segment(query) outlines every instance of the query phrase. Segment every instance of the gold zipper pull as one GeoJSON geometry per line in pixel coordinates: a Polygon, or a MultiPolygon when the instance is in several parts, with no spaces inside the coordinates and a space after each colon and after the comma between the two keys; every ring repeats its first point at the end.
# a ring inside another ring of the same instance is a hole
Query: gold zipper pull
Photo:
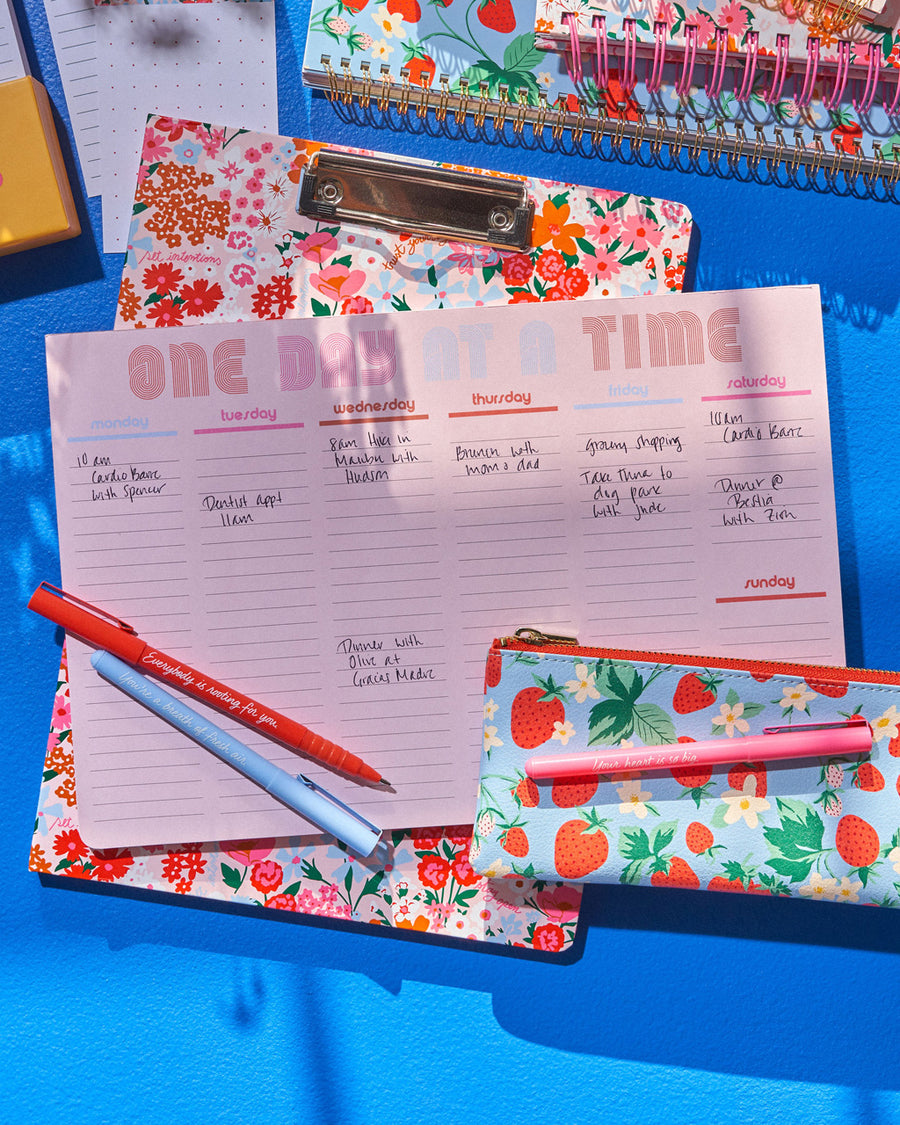
{"type": "Polygon", "coordinates": [[[552,645],[578,647],[578,641],[576,637],[546,633],[530,627],[517,628],[513,639],[531,645],[552,645]]]}

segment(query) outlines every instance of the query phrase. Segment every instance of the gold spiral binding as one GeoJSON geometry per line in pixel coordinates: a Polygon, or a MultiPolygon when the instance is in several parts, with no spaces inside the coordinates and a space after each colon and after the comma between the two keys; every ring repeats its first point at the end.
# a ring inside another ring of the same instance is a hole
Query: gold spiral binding
{"type": "Polygon", "coordinates": [[[649,142],[651,154],[656,158],[660,155],[662,148],[664,137],[664,131],[667,123],[664,115],[658,113],[656,127],[654,133],[649,142]]]}
{"type": "Polygon", "coordinates": [[[822,138],[820,133],[816,132],[813,139],[813,148],[814,156],[813,161],[809,169],[809,175],[811,179],[815,178],[821,168],[822,160],[826,153],[822,138]]]}
{"type": "Polygon", "coordinates": [[[468,79],[461,77],[459,80],[460,92],[454,114],[457,127],[462,127],[468,114],[469,90],[469,84],[468,79]]]}
{"type": "Polygon", "coordinates": [[[693,141],[690,143],[688,151],[691,161],[696,163],[703,149],[706,136],[702,123],[698,121],[695,132],[693,141]]]}
{"type": "Polygon", "coordinates": [[[321,61],[327,81],[329,96],[332,101],[337,100],[338,94],[336,75],[330,63],[330,58],[327,56],[322,56],[321,61]]]}
{"type": "Polygon", "coordinates": [[[675,137],[669,142],[670,153],[673,159],[677,160],[682,148],[686,142],[687,130],[684,113],[683,111],[676,111],[676,124],[675,137]]]}
{"type": "Polygon", "coordinates": [[[739,121],[735,121],[735,142],[733,150],[728,153],[727,159],[730,167],[734,169],[738,166],[742,158],[746,136],[743,123],[739,121]]]}
{"type": "Polygon", "coordinates": [[[554,140],[558,142],[562,136],[566,125],[566,104],[562,95],[555,104],[556,114],[556,118],[551,127],[551,134],[554,140]]]}
{"type": "Polygon", "coordinates": [[[504,126],[509,108],[509,90],[508,85],[500,83],[498,89],[498,99],[495,106],[494,117],[494,126],[497,131],[501,130],[504,126]]]}
{"type": "Polygon", "coordinates": [[[360,62],[360,69],[363,75],[363,90],[358,96],[358,100],[364,108],[368,108],[371,101],[371,76],[369,63],[366,61],[360,62]]]}
{"type": "Polygon", "coordinates": [[[516,116],[513,122],[513,129],[514,135],[519,136],[523,134],[527,116],[528,106],[528,91],[524,87],[520,87],[517,94],[518,99],[516,116]]]}
{"type": "Polygon", "coordinates": [[[391,77],[390,69],[386,64],[382,64],[380,69],[381,77],[381,90],[379,94],[377,104],[379,109],[382,113],[386,113],[390,105],[391,77]]]}
{"type": "Polygon", "coordinates": [[[717,118],[715,124],[715,133],[712,147],[709,151],[711,162],[717,163],[721,156],[726,142],[726,136],[723,119],[717,118]]]}
{"type": "Polygon", "coordinates": [[[406,66],[395,80],[388,65],[381,64],[379,80],[364,63],[355,77],[347,59],[342,59],[338,73],[327,55],[322,55],[322,69],[311,84],[319,86],[335,104],[346,105],[356,102],[367,108],[372,100],[385,115],[393,105],[400,116],[407,115],[411,104],[420,118],[432,111],[440,124],[452,113],[459,128],[469,119],[481,130],[490,116],[496,131],[504,131],[509,123],[516,138],[524,138],[527,125],[538,142],[547,129],[555,144],[567,133],[579,146],[586,131],[592,151],[602,153],[607,138],[613,153],[632,161],[646,145],[652,158],[661,164],[665,148],[676,163],[684,149],[694,163],[705,153],[712,170],[719,168],[734,173],[742,160],[753,175],[764,161],[770,173],[783,165],[792,179],[802,168],[811,182],[821,173],[826,188],[833,189],[842,174],[850,186],[861,176],[870,191],[879,184],[888,198],[898,199],[893,189],[900,179],[900,151],[881,152],[874,142],[869,156],[858,143],[852,153],[827,149],[819,132],[812,130],[812,140],[806,144],[802,130],[795,129],[792,141],[787,143],[782,126],[774,126],[774,137],[767,135],[768,126],[753,122],[754,134],[749,136],[744,122],[689,118],[689,106],[681,105],[672,116],[658,110],[654,125],[644,110],[632,120],[627,119],[628,103],[618,102],[612,116],[602,96],[595,112],[580,98],[570,103],[561,97],[551,105],[544,90],[539,91],[535,105],[527,88],[521,87],[512,98],[507,84],[500,87],[499,96],[491,97],[488,82],[479,81],[477,94],[466,79],[460,77],[457,90],[451,90],[448,76],[443,74],[435,88],[413,86],[406,66]]]}
{"type": "Polygon", "coordinates": [[[482,79],[479,83],[479,95],[476,103],[477,107],[473,115],[474,124],[478,130],[483,128],[487,112],[489,101],[488,97],[489,89],[489,84],[482,79]]]}
{"type": "Polygon", "coordinates": [[[399,96],[395,100],[395,108],[397,113],[403,117],[408,113],[411,89],[408,67],[403,67],[400,72],[401,80],[401,88],[399,96]]]}
{"type": "Polygon", "coordinates": [[[350,67],[350,60],[346,58],[341,60],[341,70],[343,75],[341,101],[346,105],[351,105],[353,101],[354,90],[353,83],[353,76],[350,67]]]}
{"type": "Polygon", "coordinates": [[[435,116],[437,121],[442,124],[445,120],[449,106],[450,97],[449,84],[449,76],[446,74],[441,74],[439,79],[440,87],[440,92],[438,104],[434,110],[435,116]]]}

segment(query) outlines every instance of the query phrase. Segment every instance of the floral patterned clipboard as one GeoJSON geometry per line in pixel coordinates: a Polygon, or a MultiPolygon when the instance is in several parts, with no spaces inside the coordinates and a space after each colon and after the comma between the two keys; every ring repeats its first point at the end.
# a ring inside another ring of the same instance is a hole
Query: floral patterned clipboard
{"type": "Polygon", "coordinates": [[[692,227],[690,212],[680,203],[595,188],[522,177],[536,206],[531,250],[522,252],[394,234],[375,227],[318,221],[298,214],[295,205],[302,171],[322,143],[158,116],[148,119],[115,327],[163,327],[210,322],[286,318],[651,294],[682,289],[692,227]]]}
{"type": "Polygon", "coordinates": [[[383,926],[425,934],[521,947],[557,955],[571,948],[576,933],[582,890],[563,882],[476,875],[468,861],[471,827],[428,828],[388,834],[393,862],[382,867],[372,860],[360,859],[329,837],[193,843],[95,853],[82,839],[79,832],[65,647],[54,702],[29,863],[30,871],[144,890],[383,926]]]}

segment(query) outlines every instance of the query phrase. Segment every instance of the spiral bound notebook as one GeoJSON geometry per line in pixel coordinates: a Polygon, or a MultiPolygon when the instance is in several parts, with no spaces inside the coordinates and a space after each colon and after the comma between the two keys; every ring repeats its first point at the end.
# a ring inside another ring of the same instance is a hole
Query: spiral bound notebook
{"type": "Polygon", "coordinates": [[[325,90],[339,113],[389,127],[405,127],[430,113],[448,135],[472,138],[500,133],[527,146],[551,145],[588,154],[726,176],[894,199],[900,168],[900,82],[893,61],[900,49],[900,35],[877,25],[828,26],[814,37],[808,24],[756,3],[720,0],[708,10],[695,3],[626,5],[624,12],[568,0],[524,0],[460,0],[449,6],[412,1],[376,6],[368,0],[313,0],[303,72],[307,84],[325,90]]]}

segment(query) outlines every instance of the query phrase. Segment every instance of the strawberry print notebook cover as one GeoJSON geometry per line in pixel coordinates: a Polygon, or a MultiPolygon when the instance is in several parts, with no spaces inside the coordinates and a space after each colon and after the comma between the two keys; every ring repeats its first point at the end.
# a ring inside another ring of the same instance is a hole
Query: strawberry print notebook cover
{"type": "Polygon", "coordinates": [[[383,868],[373,860],[359,859],[328,836],[178,844],[95,852],[80,838],[66,662],[64,648],[53,712],[29,864],[31,871],[114,885],[357,922],[478,941],[524,947],[555,954],[567,950],[573,942],[580,908],[581,888],[556,881],[537,881],[513,874],[493,879],[476,873],[468,860],[471,826],[435,827],[386,834],[393,860],[383,868]]]}
{"type": "Polygon", "coordinates": [[[146,129],[115,327],[167,327],[219,321],[255,320],[665,293],[682,290],[692,224],[690,212],[680,203],[595,188],[522,177],[536,206],[530,248],[526,253],[392,233],[376,227],[317,221],[297,213],[296,203],[302,171],[322,143],[158,116],[152,116],[146,129]]]}
{"type": "Polygon", "coordinates": [[[474,868],[482,873],[712,890],[886,906],[900,906],[900,673],[748,661],[718,662],[702,658],[530,643],[510,638],[495,642],[486,660],[484,738],[477,814],[470,856],[474,868]],[[734,750],[732,764],[605,774],[536,782],[525,775],[524,764],[531,755],[565,754],[603,747],[634,748],[721,738],[734,750]],[[743,762],[740,740],[767,728],[839,721],[860,715],[871,725],[873,740],[869,755],[743,762]]]}

